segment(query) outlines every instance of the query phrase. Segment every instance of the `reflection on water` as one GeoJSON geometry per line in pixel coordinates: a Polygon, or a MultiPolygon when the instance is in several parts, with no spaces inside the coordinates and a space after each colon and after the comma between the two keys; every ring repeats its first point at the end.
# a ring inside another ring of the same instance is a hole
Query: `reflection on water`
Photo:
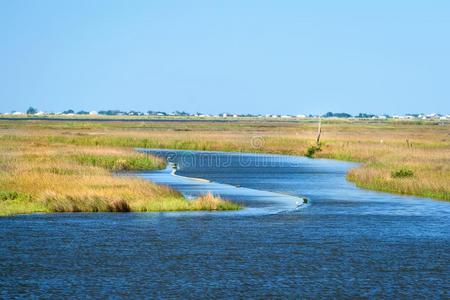
{"type": "Polygon", "coordinates": [[[345,180],[345,173],[355,164],[326,160],[312,160],[298,157],[226,153],[150,150],[177,163],[177,175],[208,179],[210,183],[171,175],[171,169],[140,174],[144,178],[174,186],[187,195],[193,196],[209,191],[243,203],[247,207],[240,212],[210,213],[62,214],[18,216],[0,219],[0,277],[0,298],[30,294],[39,297],[167,297],[171,298],[234,297],[267,298],[271,297],[310,298],[351,297],[416,298],[449,298],[450,224],[450,203],[361,190],[345,180]],[[297,196],[306,196],[312,200],[307,207],[296,209],[297,196]]]}

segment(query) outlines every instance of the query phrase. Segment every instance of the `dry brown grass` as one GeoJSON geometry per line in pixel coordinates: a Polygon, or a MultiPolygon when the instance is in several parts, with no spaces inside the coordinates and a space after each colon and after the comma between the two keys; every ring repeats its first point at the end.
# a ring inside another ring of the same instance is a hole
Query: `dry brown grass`
{"type": "Polygon", "coordinates": [[[69,144],[57,143],[52,144],[36,139],[31,134],[31,139],[24,141],[0,137],[0,215],[6,215],[36,212],[107,212],[152,211],[202,210],[229,209],[238,209],[237,205],[212,197],[206,202],[201,198],[197,201],[188,201],[178,192],[168,187],[154,184],[138,178],[114,176],[109,170],[109,165],[116,166],[118,161],[120,166],[126,165],[130,162],[143,161],[145,164],[131,164],[132,169],[138,169],[143,166],[153,169],[163,166],[165,162],[158,158],[139,153],[127,148],[120,148],[93,146],[77,146],[69,144]],[[104,157],[108,158],[106,163],[98,166],[82,163],[77,159],[81,157],[96,157],[98,161],[104,162],[104,157]],[[223,207],[216,204],[224,202],[223,207]]]}
{"type": "MultiPolygon", "coordinates": [[[[78,149],[114,149],[125,148],[136,147],[204,150],[261,152],[298,155],[304,155],[308,147],[314,144],[317,127],[317,120],[306,120],[298,122],[291,122],[260,120],[243,120],[235,122],[226,123],[200,122],[196,123],[182,122],[88,122],[0,121],[0,134],[4,135],[4,139],[12,138],[14,142],[52,144],[52,149],[58,145],[74,145],[78,149]]],[[[328,120],[323,122],[322,142],[321,151],[315,153],[315,157],[320,157],[362,162],[362,166],[348,173],[348,179],[363,187],[378,190],[450,200],[450,122],[395,122],[391,121],[375,122],[369,120],[357,121],[344,121],[328,120]],[[410,169],[414,175],[406,178],[394,178],[391,173],[403,168],[410,169]]]]}

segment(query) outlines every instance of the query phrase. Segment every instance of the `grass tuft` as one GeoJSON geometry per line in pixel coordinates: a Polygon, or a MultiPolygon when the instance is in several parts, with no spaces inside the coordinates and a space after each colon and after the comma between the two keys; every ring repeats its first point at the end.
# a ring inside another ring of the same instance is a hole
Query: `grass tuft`
{"type": "Polygon", "coordinates": [[[402,168],[391,172],[391,176],[394,178],[403,178],[410,177],[414,176],[414,172],[410,169],[406,168],[402,168]]]}
{"type": "Polygon", "coordinates": [[[24,201],[31,200],[31,195],[17,192],[15,191],[0,191],[0,201],[13,201],[15,200],[20,201],[24,201]]]}
{"type": "Polygon", "coordinates": [[[194,209],[203,210],[215,211],[232,210],[238,210],[242,207],[240,205],[235,203],[224,200],[219,197],[217,197],[210,193],[208,193],[192,201],[191,205],[194,209]]]}
{"type": "Polygon", "coordinates": [[[317,152],[321,150],[321,147],[320,146],[312,145],[311,146],[307,148],[305,155],[306,157],[313,158],[316,153],[317,152]]]}

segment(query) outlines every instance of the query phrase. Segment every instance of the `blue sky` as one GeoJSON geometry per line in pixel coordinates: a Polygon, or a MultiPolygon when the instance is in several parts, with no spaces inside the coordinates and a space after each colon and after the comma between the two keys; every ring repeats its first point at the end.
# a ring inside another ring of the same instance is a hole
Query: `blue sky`
{"type": "Polygon", "coordinates": [[[0,111],[26,110],[30,105],[49,112],[71,109],[99,110],[103,109],[185,111],[211,113],[229,112],[248,113],[323,113],[328,111],[356,113],[362,112],[383,113],[439,112],[450,114],[450,1],[319,1],[82,1],[8,1],[0,1],[0,111]]]}

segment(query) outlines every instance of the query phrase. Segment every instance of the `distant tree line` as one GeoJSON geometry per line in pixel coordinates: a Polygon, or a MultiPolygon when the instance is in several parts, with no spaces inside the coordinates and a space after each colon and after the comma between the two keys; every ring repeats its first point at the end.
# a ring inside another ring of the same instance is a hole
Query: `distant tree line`
{"type": "Polygon", "coordinates": [[[38,112],[36,108],[32,107],[29,107],[26,113],[32,115],[37,113],[38,112]]]}
{"type": "Polygon", "coordinates": [[[327,112],[326,114],[322,115],[322,117],[327,118],[333,117],[340,118],[349,118],[353,116],[347,113],[339,113],[327,112]]]}

